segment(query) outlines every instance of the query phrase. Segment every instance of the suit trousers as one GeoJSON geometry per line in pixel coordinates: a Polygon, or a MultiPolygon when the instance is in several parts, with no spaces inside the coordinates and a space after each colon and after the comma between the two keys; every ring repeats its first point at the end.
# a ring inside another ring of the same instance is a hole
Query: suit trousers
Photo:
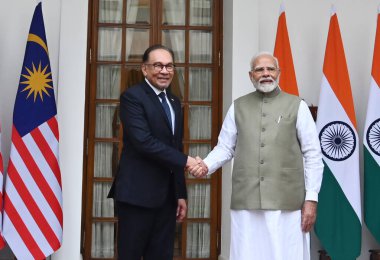
{"type": "Polygon", "coordinates": [[[137,206],[122,202],[116,201],[118,220],[118,260],[141,260],[143,256],[143,260],[173,260],[173,255],[176,220],[176,210],[177,206],[173,199],[167,199],[163,206],[156,208],[148,208],[137,206]]]}

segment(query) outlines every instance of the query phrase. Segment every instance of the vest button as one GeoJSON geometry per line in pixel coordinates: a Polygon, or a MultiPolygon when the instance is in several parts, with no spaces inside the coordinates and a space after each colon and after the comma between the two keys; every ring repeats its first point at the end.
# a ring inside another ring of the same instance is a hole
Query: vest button
{"type": "Polygon", "coordinates": [[[266,114],[264,113],[263,112],[262,117],[266,117],[266,114]]]}
{"type": "Polygon", "coordinates": [[[264,147],[266,145],[263,143],[261,143],[261,147],[264,147]]]}
{"type": "Polygon", "coordinates": [[[264,181],[264,177],[262,177],[261,176],[260,181],[264,181]]]}
{"type": "Polygon", "coordinates": [[[262,128],[262,132],[265,132],[266,129],[264,128],[262,128]]]}
{"type": "Polygon", "coordinates": [[[264,164],[264,160],[260,160],[260,164],[264,164]]]}

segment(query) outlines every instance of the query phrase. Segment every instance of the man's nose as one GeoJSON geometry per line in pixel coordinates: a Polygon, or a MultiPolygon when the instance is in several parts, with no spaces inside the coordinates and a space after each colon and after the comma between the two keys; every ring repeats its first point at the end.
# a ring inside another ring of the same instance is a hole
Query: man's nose
{"type": "Polygon", "coordinates": [[[168,71],[166,66],[163,66],[163,67],[160,72],[161,73],[163,73],[166,74],[170,72],[168,71]]]}

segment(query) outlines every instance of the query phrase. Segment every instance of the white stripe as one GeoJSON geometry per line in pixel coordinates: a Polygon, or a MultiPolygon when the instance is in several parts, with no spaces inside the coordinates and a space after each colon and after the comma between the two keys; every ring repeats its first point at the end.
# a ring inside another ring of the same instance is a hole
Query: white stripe
{"type": "Polygon", "coordinates": [[[16,257],[20,259],[26,259],[26,260],[30,259],[34,259],[32,255],[19,235],[13,224],[10,220],[8,215],[4,212],[4,228],[6,228],[7,232],[8,233],[12,235],[7,236],[6,241],[8,245],[12,248],[17,248],[14,253],[15,253],[16,257]]]}
{"type": "Polygon", "coordinates": [[[58,238],[59,238],[62,233],[62,228],[60,223],[55,214],[46,200],[43,194],[34,180],[31,175],[19,154],[16,148],[12,145],[12,154],[11,159],[17,172],[22,173],[22,178],[31,195],[44,216],[58,238]]]}
{"type": "MultiPolygon", "coordinates": [[[[0,193],[4,192],[3,191],[3,177],[4,177],[2,172],[0,169],[0,193]]],[[[1,196],[0,200],[2,198],[1,196]]]]}
{"type": "Polygon", "coordinates": [[[374,121],[380,118],[380,89],[375,80],[371,76],[371,84],[369,94],[366,118],[364,132],[363,144],[367,147],[367,149],[371,154],[378,164],[379,166],[380,164],[380,156],[376,155],[369,147],[369,146],[367,142],[366,134],[369,127],[374,121]]]}
{"type": "Polygon", "coordinates": [[[51,129],[47,123],[44,123],[38,127],[51,149],[55,156],[58,162],[59,156],[59,148],[58,150],[59,145],[58,141],[55,136],[51,129]]]}
{"type": "Polygon", "coordinates": [[[359,151],[358,153],[359,141],[356,130],[336,96],[324,75],[323,77],[321,87],[321,91],[317,117],[317,128],[319,133],[326,124],[332,121],[342,121],[348,124],[353,129],[356,139],[356,148],[352,155],[347,159],[343,161],[332,161],[323,155],[323,160],[329,167],[338,182],[344,193],[357,215],[361,222],[361,211],[360,188],[359,159],[359,151]]]}
{"type": "Polygon", "coordinates": [[[36,143],[31,134],[26,134],[22,139],[30,153],[45,179],[51,188],[56,197],[58,201],[62,204],[62,191],[57,179],[54,173],[50,167],[42,153],[36,143]]]}
{"type": "MultiPolygon", "coordinates": [[[[7,179],[6,191],[9,198],[16,209],[21,218],[23,222],[38,245],[42,252],[51,252],[52,249],[32,216],[15,188],[10,178],[7,179]]],[[[4,236],[7,238],[13,235],[8,228],[9,222],[4,222],[4,236]]]]}

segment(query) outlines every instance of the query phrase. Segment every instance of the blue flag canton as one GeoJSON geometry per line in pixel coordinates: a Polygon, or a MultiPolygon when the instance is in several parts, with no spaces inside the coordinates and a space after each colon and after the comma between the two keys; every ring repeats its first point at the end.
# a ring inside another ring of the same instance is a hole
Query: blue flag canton
{"type": "Polygon", "coordinates": [[[56,109],[55,99],[52,76],[47,45],[43,18],[42,13],[41,2],[36,7],[33,17],[28,37],[23,65],[21,72],[14,110],[13,121],[16,128],[22,137],[28,133],[57,114],[56,109]]]}

